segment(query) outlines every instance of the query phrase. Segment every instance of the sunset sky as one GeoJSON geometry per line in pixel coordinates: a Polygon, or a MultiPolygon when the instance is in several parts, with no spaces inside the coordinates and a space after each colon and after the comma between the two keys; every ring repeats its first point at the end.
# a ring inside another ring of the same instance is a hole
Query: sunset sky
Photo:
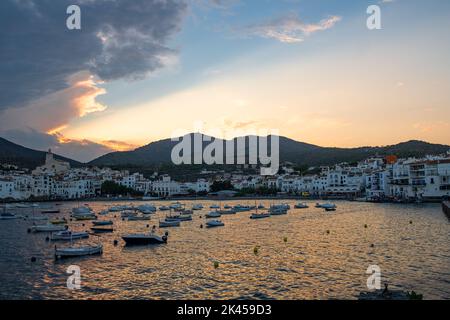
{"type": "Polygon", "coordinates": [[[212,134],[243,133],[267,129],[277,129],[281,135],[297,140],[324,146],[352,147],[366,145],[385,145],[415,139],[450,145],[450,0],[385,0],[363,1],[337,0],[225,0],[159,1],[51,0],[3,0],[0,4],[0,136],[25,146],[42,150],[51,147],[58,153],[85,162],[112,150],[126,150],[182,132],[200,131],[212,134]],[[82,12],[82,29],[70,31],[65,27],[66,9],[69,4],[79,4],[82,12]],[[382,30],[370,30],[366,27],[367,7],[372,4],[380,5],[382,12],[382,30]]]}

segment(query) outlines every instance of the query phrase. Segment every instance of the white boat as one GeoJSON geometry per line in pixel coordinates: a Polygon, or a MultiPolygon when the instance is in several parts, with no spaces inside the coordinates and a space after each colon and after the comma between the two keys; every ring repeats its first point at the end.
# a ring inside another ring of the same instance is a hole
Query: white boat
{"type": "Polygon", "coordinates": [[[221,221],[219,220],[211,220],[207,222],[206,223],[206,227],[208,228],[221,227],[226,225],[221,221]]]}
{"type": "Polygon", "coordinates": [[[157,210],[158,209],[154,206],[149,204],[144,204],[146,205],[141,205],[136,208],[142,213],[145,214],[151,214],[156,212],[157,210]]]}
{"type": "Polygon", "coordinates": [[[271,205],[270,209],[281,209],[290,210],[290,205],[285,203],[281,203],[283,204],[277,204],[271,205]]]}
{"type": "Polygon", "coordinates": [[[338,207],[334,204],[330,203],[326,203],[322,204],[318,203],[316,204],[316,208],[331,209],[335,209],[338,207]]]}
{"type": "Polygon", "coordinates": [[[213,212],[208,212],[210,213],[206,214],[206,218],[217,218],[221,217],[221,214],[217,211],[211,211],[213,212]]]}
{"type": "Polygon", "coordinates": [[[107,210],[103,210],[99,212],[99,215],[106,215],[110,212],[107,210]]]}
{"type": "Polygon", "coordinates": [[[171,209],[175,209],[173,210],[179,209],[183,209],[184,206],[179,202],[175,202],[177,203],[173,203],[168,207],[171,209]]]}
{"type": "Polygon", "coordinates": [[[169,211],[171,208],[167,206],[160,206],[159,209],[161,211],[169,211]]]}
{"type": "Polygon", "coordinates": [[[72,208],[72,216],[81,215],[87,215],[94,214],[91,208],[87,206],[82,206],[80,207],[72,208]]]}
{"type": "Polygon", "coordinates": [[[295,205],[295,209],[306,209],[310,207],[305,203],[298,203],[295,205]]]}
{"type": "Polygon", "coordinates": [[[259,204],[257,208],[260,209],[265,209],[265,206],[263,204],[259,204]]]}
{"type": "Polygon", "coordinates": [[[110,207],[109,210],[108,208],[109,212],[120,212],[124,210],[125,209],[121,206],[114,206],[112,207],[110,207]]]}
{"type": "Polygon", "coordinates": [[[45,225],[35,225],[30,228],[30,231],[33,232],[37,233],[38,232],[54,232],[63,231],[67,230],[67,226],[63,225],[59,225],[47,224],[45,225]]]}
{"type": "Polygon", "coordinates": [[[273,216],[282,215],[286,215],[288,212],[288,210],[284,208],[272,208],[270,209],[269,210],[269,214],[273,216]]]}
{"type": "Polygon", "coordinates": [[[103,246],[100,244],[96,245],[86,246],[80,246],[78,247],[72,246],[64,248],[59,248],[55,247],[55,258],[57,259],[69,257],[73,257],[84,256],[89,255],[102,254],[103,250],[103,246]]]}
{"type": "Polygon", "coordinates": [[[230,209],[233,207],[230,205],[226,204],[224,207],[224,209],[230,209]]]}
{"type": "Polygon", "coordinates": [[[214,204],[210,206],[210,209],[220,209],[220,206],[216,204],[214,204]]]}
{"type": "Polygon", "coordinates": [[[166,221],[160,221],[159,223],[159,227],[162,228],[175,227],[179,227],[181,223],[180,222],[179,220],[174,221],[170,221],[164,220],[166,221]]]}
{"type": "Polygon", "coordinates": [[[89,234],[86,232],[74,232],[67,230],[58,232],[52,234],[50,240],[55,241],[56,241],[62,240],[69,241],[80,239],[89,238],[89,234]]]}
{"type": "Polygon", "coordinates": [[[237,212],[247,212],[251,210],[251,207],[249,206],[236,205],[233,209],[237,212]]]}
{"type": "Polygon", "coordinates": [[[195,204],[192,206],[192,210],[196,211],[201,210],[204,208],[202,204],[195,204]]]}
{"type": "Polygon", "coordinates": [[[16,208],[22,209],[23,208],[30,208],[30,204],[22,203],[18,203],[17,205],[16,203],[16,208]]]}
{"type": "Polygon", "coordinates": [[[123,211],[121,214],[121,217],[124,218],[132,217],[137,215],[138,214],[134,211],[128,210],[127,211],[123,211]]]}
{"type": "Polygon", "coordinates": [[[262,214],[257,213],[253,213],[250,217],[250,219],[262,219],[271,217],[271,214],[269,213],[260,213],[262,214]]]}

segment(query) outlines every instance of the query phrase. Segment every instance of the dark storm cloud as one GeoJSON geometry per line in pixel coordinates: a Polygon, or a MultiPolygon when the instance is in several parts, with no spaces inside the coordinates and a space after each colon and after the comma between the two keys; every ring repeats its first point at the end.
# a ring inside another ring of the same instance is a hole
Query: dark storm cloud
{"type": "Polygon", "coordinates": [[[140,78],[152,71],[163,66],[166,58],[174,53],[167,45],[168,39],[179,30],[180,24],[186,10],[186,2],[178,0],[24,0],[1,0],[0,5],[0,110],[12,107],[21,107],[35,99],[68,87],[67,79],[75,73],[86,70],[106,81],[124,78],[131,79],[140,78]],[[80,5],[82,14],[81,24],[82,30],[70,30],[66,29],[67,7],[73,4],[80,5]]]}

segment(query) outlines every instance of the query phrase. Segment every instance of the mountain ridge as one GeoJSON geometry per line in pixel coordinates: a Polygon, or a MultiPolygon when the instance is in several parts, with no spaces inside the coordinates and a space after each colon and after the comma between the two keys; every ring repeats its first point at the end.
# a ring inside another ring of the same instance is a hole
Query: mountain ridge
{"type": "MultiPolygon", "coordinates": [[[[1,137],[0,138],[0,163],[6,163],[18,166],[24,168],[33,169],[38,166],[42,165],[45,161],[45,157],[46,151],[42,151],[36,150],[19,145],[1,137]]],[[[68,162],[72,165],[70,166],[78,167],[82,165],[82,163],[68,158],[63,156],[58,155],[54,154],[56,159],[68,162]]]]}
{"type": "MultiPolygon", "coordinates": [[[[418,157],[430,154],[441,154],[450,150],[450,145],[434,144],[419,140],[411,140],[388,146],[366,146],[353,148],[323,147],[312,144],[297,141],[287,137],[279,136],[280,162],[291,162],[298,165],[311,166],[330,165],[342,162],[356,162],[375,155],[396,155],[400,157],[406,157],[413,156],[418,157]]],[[[59,155],[55,155],[56,159],[64,160],[76,167],[84,165],[92,166],[131,167],[152,167],[171,164],[171,157],[172,148],[180,142],[169,139],[161,139],[130,151],[114,152],[106,154],[86,163],[82,163],[59,155]]],[[[45,152],[27,148],[0,137],[0,162],[12,164],[27,168],[33,168],[44,163],[45,157],[45,152]]],[[[246,154],[248,154],[248,144],[249,136],[245,136],[246,146],[246,154]]],[[[231,140],[236,146],[237,137],[231,140]]],[[[216,139],[222,142],[225,147],[226,140],[216,139]]],[[[203,148],[211,142],[203,142],[203,148]]],[[[211,137],[212,142],[217,138],[211,137]]],[[[196,134],[190,134],[192,138],[196,134]]]]}

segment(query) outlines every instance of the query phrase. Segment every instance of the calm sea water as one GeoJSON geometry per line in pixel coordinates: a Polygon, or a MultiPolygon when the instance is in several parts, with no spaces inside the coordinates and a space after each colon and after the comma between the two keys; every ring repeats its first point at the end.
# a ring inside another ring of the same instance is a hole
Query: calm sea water
{"type": "MultiPolygon", "coordinates": [[[[126,248],[120,236],[132,232],[144,232],[166,214],[158,212],[150,221],[130,222],[121,221],[119,213],[112,213],[100,219],[114,219],[116,232],[85,240],[91,242],[101,241],[104,245],[103,255],[54,262],[53,244],[45,241],[46,234],[28,234],[27,230],[33,222],[20,220],[0,222],[0,299],[274,299],[356,299],[360,291],[366,291],[367,269],[371,264],[381,266],[383,282],[388,282],[391,288],[414,291],[424,294],[425,299],[450,299],[450,224],[438,204],[407,205],[337,202],[338,211],[330,214],[315,208],[311,201],[309,209],[291,210],[288,215],[259,220],[249,220],[250,212],[221,217],[226,227],[213,229],[201,229],[200,225],[205,223],[204,216],[212,202],[202,201],[206,209],[195,213],[193,222],[183,222],[180,228],[169,229],[169,240],[166,245],[126,248]],[[78,265],[81,269],[81,290],[69,290],[66,286],[67,277],[66,270],[69,265],[78,265]],[[31,262],[31,257],[37,257],[37,262],[31,262]],[[119,240],[119,245],[114,246],[114,240],[119,240]],[[258,255],[253,251],[259,246],[258,255]],[[216,261],[220,264],[215,268],[216,261]]],[[[64,203],[60,206],[61,214],[49,215],[53,217],[68,216],[75,203],[64,203]]],[[[92,222],[70,222],[71,229],[79,231],[88,230],[92,222]]],[[[94,202],[89,204],[96,212],[119,203],[94,202]]],[[[30,214],[30,209],[16,209],[19,213],[30,214]]],[[[246,201],[227,201],[232,205],[246,201]]],[[[186,201],[187,208],[195,202],[186,201]]],[[[262,201],[267,207],[271,204],[267,201],[262,201]]],[[[157,206],[164,203],[154,201],[157,206]]]]}

